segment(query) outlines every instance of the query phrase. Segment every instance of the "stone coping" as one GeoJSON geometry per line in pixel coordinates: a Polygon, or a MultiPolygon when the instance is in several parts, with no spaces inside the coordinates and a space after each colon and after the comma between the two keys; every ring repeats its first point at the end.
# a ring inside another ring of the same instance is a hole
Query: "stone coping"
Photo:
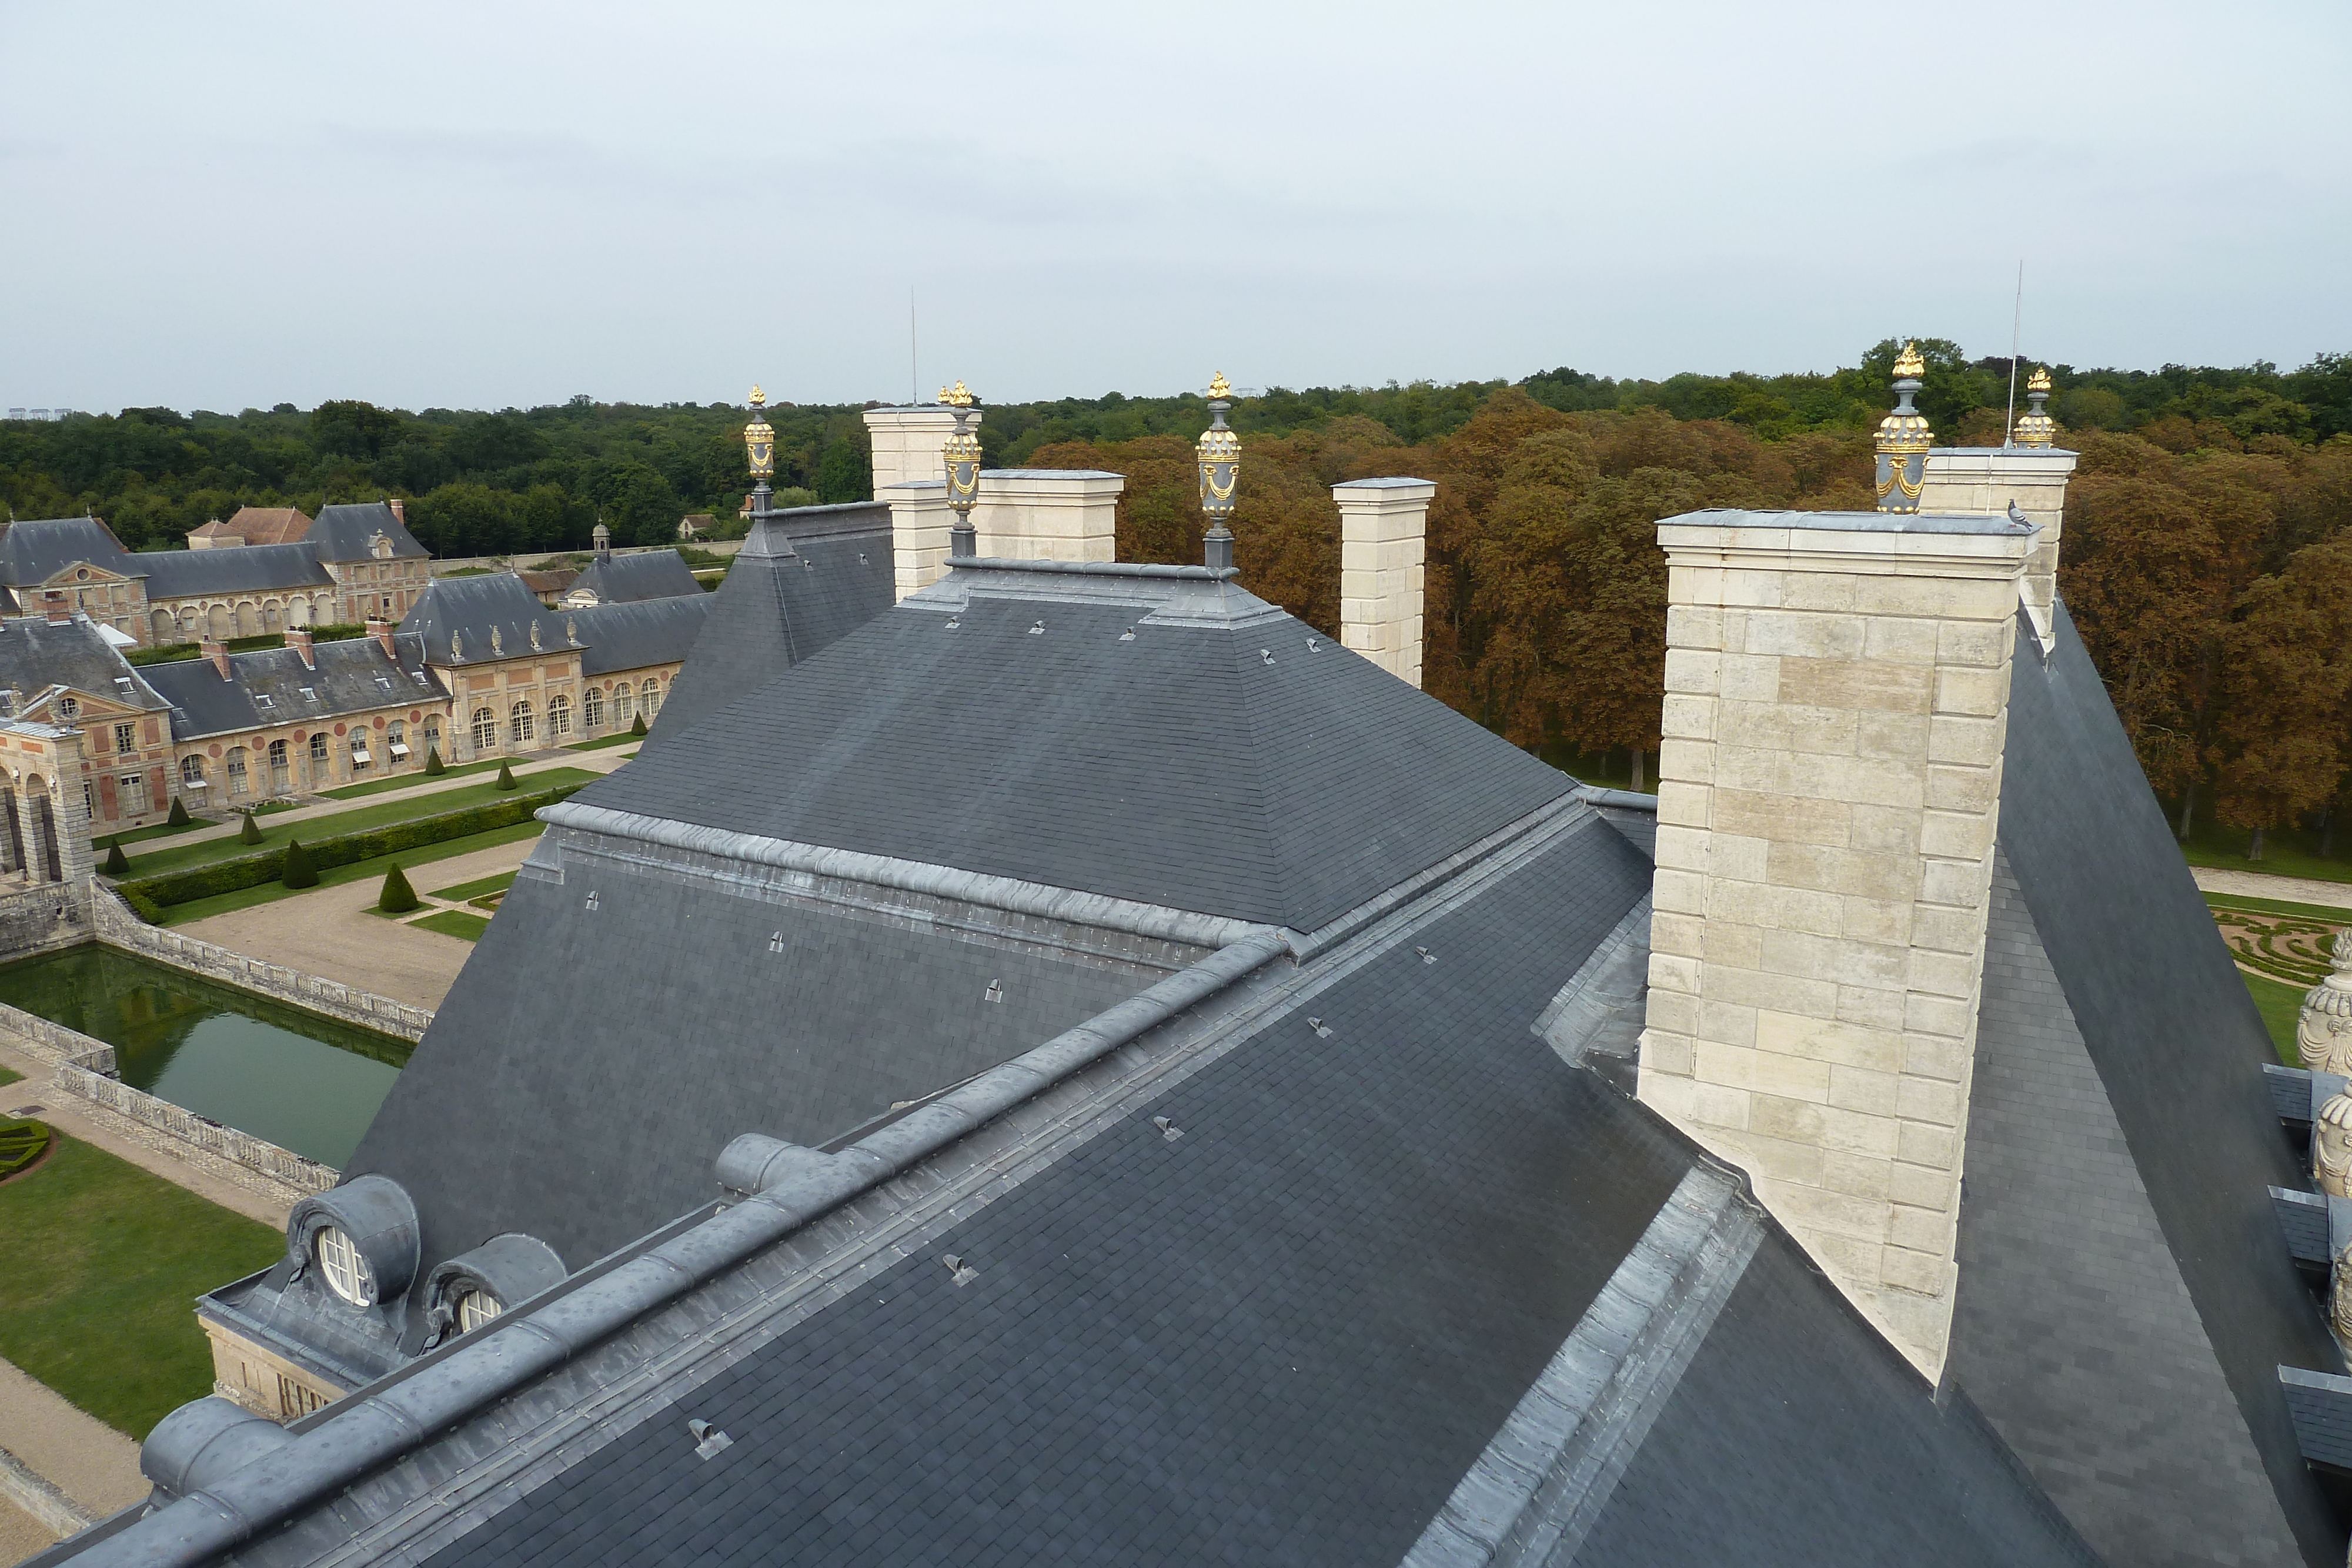
{"type": "Polygon", "coordinates": [[[97,938],[196,976],[247,988],[336,1019],[359,1025],[415,1042],[419,1040],[434,1017],[433,1012],[331,979],[252,957],[138,920],[119,899],[109,894],[97,901],[97,938]]]}

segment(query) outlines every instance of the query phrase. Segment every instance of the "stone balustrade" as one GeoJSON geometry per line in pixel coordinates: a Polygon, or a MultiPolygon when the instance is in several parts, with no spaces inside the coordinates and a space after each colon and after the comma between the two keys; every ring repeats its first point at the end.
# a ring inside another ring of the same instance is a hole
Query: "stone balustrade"
{"type": "Polygon", "coordinates": [[[201,1116],[113,1079],[72,1064],[60,1064],[54,1069],[53,1081],[58,1089],[163,1133],[175,1140],[272,1178],[303,1192],[321,1192],[336,1185],[341,1173],[327,1166],[201,1116]]]}
{"type": "Polygon", "coordinates": [[[434,1017],[432,1012],[318,976],[247,956],[206,942],[142,923],[111,894],[101,894],[97,904],[97,932],[103,940],[194,975],[241,987],[319,1013],[412,1041],[419,1040],[434,1017]]]}

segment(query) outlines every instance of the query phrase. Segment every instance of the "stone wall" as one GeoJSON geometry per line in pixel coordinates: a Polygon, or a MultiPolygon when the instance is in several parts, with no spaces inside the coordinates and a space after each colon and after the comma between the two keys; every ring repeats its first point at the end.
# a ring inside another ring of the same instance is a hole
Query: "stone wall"
{"type": "Polygon", "coordinates": [[[305,972],[265,962],[140,921],[110,893],[103,893],[98,904],[98,935],[108,942],[187,972],[261,993],[320,1014],[413,1041],[419,1040],[434,1016],[428,1011],[305,972]]]}
{"type": "Polygon", "coordinates": [[[0,1004],[0,1028],[16,1033],[29,1054],[53,1066],[71,1066],[109,1077],[114,1076],[118,1070],[112,1046],[10,1005],[0,1004]]]}
{"type": "Polygon", "coordinates": [[[93,939],[94,934],[83,889],[65,883],[37,883],[30,886],[0,892],[0,958],[12,959],[73,946],[93,939]]]}
{"type": "Polygon", "coordinates": [[[67,1063],[54,1069],[53,1082],[58,1089],[163,1132],[174,1139],[306,1192],[321,1192],[336,1185],[340,1173],[331,1167],[203,1117],[100,1073],[67,1063]]]}

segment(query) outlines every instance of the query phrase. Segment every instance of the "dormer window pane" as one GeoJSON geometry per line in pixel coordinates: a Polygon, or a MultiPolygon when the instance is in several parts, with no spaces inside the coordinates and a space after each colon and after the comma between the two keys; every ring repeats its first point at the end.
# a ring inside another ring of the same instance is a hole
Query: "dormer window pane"
{"type": "Polygon", "coordinates": [[[329,1225],[318,1231],[315,1247],[321,1275],[330,1291],[345,1302],[357,1308],[371,1305],[364,1283],[360,1258],[350,1238],[339,1228],[329,1225]]]}

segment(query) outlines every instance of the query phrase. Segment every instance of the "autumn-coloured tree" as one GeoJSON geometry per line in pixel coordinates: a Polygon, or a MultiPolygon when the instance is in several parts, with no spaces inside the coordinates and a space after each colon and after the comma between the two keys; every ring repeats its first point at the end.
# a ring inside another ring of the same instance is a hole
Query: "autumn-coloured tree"
{"type": "Polygon", "coordinates": [[[2221,641],[2213,747],[2215,813],[2226,824],[2252,830],[2247,858],[2261,860],[2264,831],[2330,804],[2342,788],[2347,758],[2347,695],[2352,689],[2352,535],[2341,534],[2296,553],[2282,574],[2260,579],[2247,591],[2221,641]]]}

